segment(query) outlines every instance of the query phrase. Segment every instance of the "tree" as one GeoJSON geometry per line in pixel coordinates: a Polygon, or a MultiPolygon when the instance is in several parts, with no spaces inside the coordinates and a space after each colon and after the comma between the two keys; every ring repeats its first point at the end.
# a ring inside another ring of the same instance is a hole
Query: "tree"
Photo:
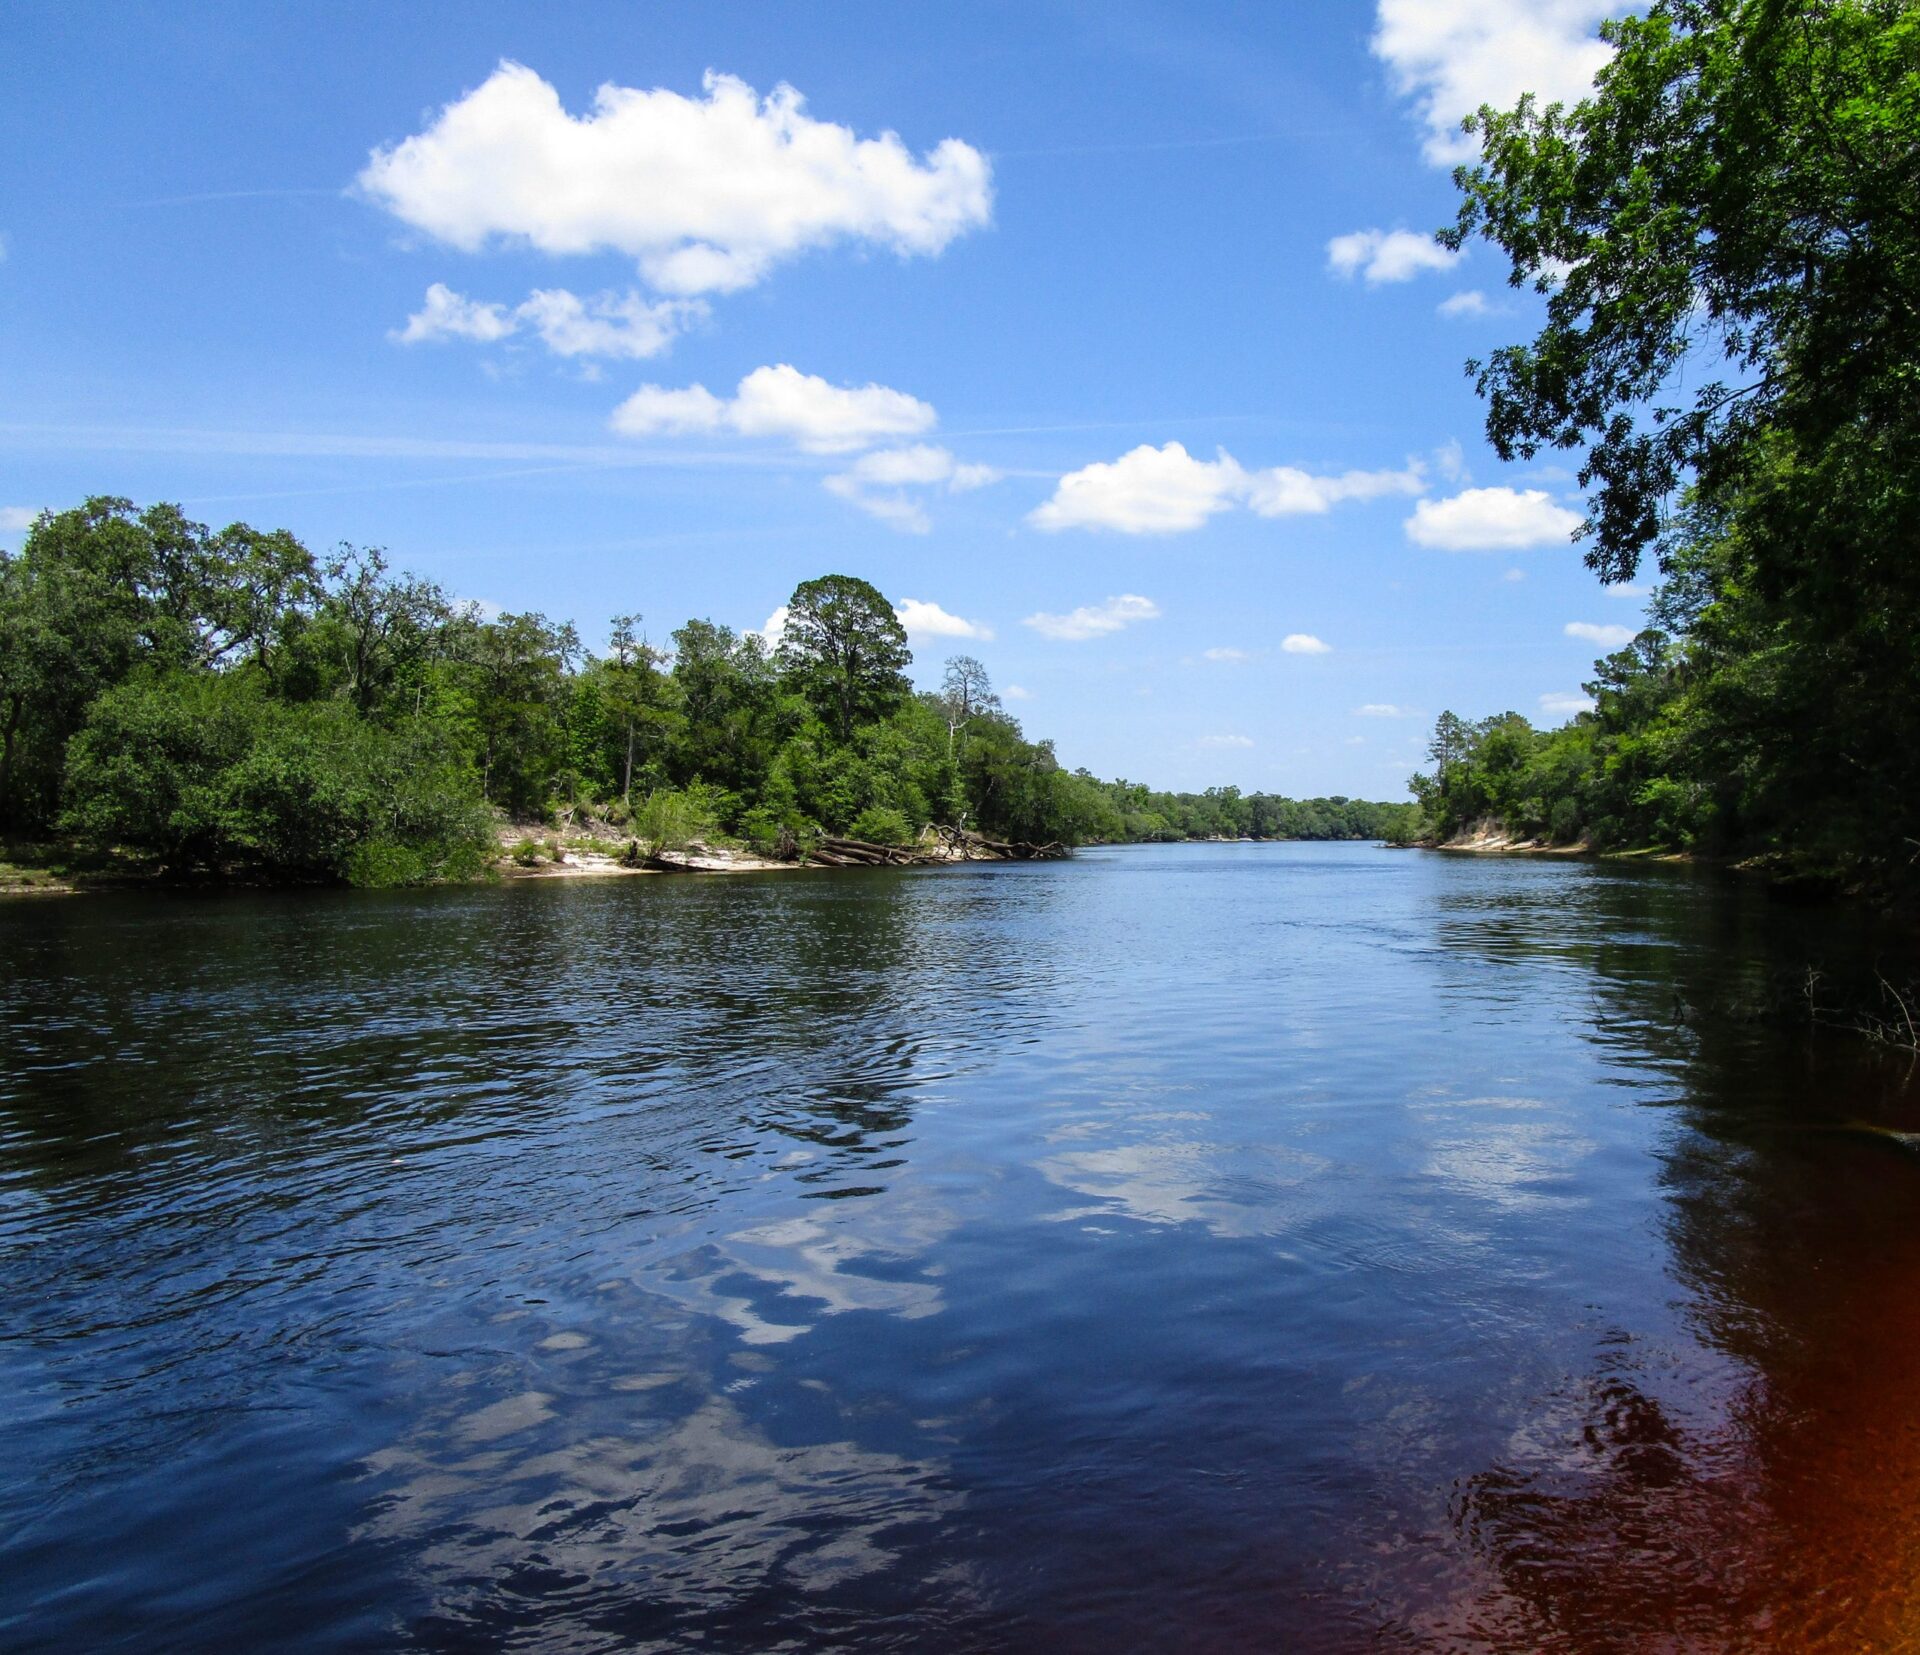
{"type": "Polygon", "coordinates": [[[396,733],[364,719],[345,701],[287,703],[271,696],[265,675],[252,668],[220,673],[176,668],[121,684],[100,697],[68,753],[69,826],[97,846],[129,848],[154,854],[173,872],[262,872],[285,878],[341,880],[373,884],[413,883],[449,872],[477,872],[490,837],[470,771],[452,758],[431,721],[411,720],[396,733]]]}
{"type": "MultiPolygon", "coordinates": [[[[1525,99],[1510,113],[1484,108],[1466,124],[1482,136],[1482,163],[1455,173],[1465,200],[1442,240],[1455,249],[1478,233],[1508,252],[1512,282],[1545,292],[1547,322],[1535,339],[1469,365],[1489,403],[1487,433],[1503,459],[1531,458],[1543,447],[1586,450],[1579,480],[1594,491],[1589,563],[1610,582],[1631,578],[1679,488],[1691,478],[1710,496],[1752,477],[1762,435],[1773,434],[1802,457],[1839,448],[1910,466],[1920,440],[1920,100],[1920,11],[1899,0],[1657,0],[1644,15],[1605,26],[1616,51],[1591,98],[1570,110],[1525,99]]],[[[1833,501],[1867,532],[1887,529],[1885,499],[1833,501]]],[[[1783,542],[1770,555],[1798,559],[1805,549],[1783,542]]]]}
{"type": "Polygon", "coordinates": [[[323,634],[331,638],[347,695],[362,712],[369,711],[383,694],[400,679],[416,672],[447,640],[448,626],[457,618],[453,604],[436,584],[413,576],[390,577],[383,550],[342,546],[326,565],[327,593],[321,610],[323,634]]]}
{"type": "Polygon", "coordinates": [[[543,813],[550,787],[563,759],[562,707],[568,693],[570,669],[580,650],[577,634],[571,623],[553,623],[541,614],[503,615],[480,629],[470,670],[474,683],[474,702],[481,747],[481,784],[485,796],[518,817],[543,813]]]}
{"type": "Polygon", "coordinates": [[[789,600],[785,630],[777,657],[781,670],[791,676],[843,744],[850,739],[856,723],[884,717],[910,693],[903,669],[911,662],[905,630],[891,606],[874,586],[854,576],[830,575],[802,583],[789,600]]]}
{"type": "Polygon", "coordinates": [[[1001,704],[983,664],[971,656],[959,655],[947,659],[939,700],[947,721],[949,754],[953,752],[956,737],[977,713],[1000,711],[1001,704]]]}
{"type": "Polygon", "coordinates": [[[670,685],[677,717],[671,764],[675,778],[684,784],[703,780],[741,794],[757,792],[764,782],[785,729],[804,715],[804,708],[782,709],[778,677],[761,639],[705,620],[691,620],[672,634],[674,662],[670,685]]]}
{"type": "Polygon", "coordinates": [[[630,805],[637,745],[645,726],[656,721],[658,668],[664,656],[647,644],[639,630],[642,616],[634,613],[615,616],[611,623],[607,669],[609,710],[619,729],[621,740],[620,769],[622,805],[630,805]]]}
{"type": "Polygon", "coordinates": [[[90,700],[125,677],[148,651],[151,628],[147,590],[153,564],[151,536],[126,499],[96,496],[74,511],[42,514],[31,527],[19,555],[0,554],[0,826],[43,828],[57,815],[66,745],[81,725],[90,700]]]}

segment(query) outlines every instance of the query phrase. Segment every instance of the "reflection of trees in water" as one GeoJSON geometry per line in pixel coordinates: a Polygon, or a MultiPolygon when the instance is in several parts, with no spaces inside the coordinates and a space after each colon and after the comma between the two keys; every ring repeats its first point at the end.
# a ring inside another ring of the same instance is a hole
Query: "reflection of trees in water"
{"type": "Polygon", "coordinates": [[[360,1131],[382,1152],[491,1127],[520,1132],[645,1107],[656,1151],[689,1136],[724,1156],[766,1129],[844,1153],[902,1130],[911,1094],[994,1042],[1016,1041],[1044,1016],[1046,963],[1007,946],[1006,928],[1053,898],[1047,883],[950,875],[643,882],[381,896],[304,893],[266,897],[96,899],[7,915],[10,971],[0,986],[0,1119],[15,1172],[54,1190],[84,1185],[89,1203],[111,1201],[117,1176],[149,1181],[173,1161],[183,1182],[241,1171],[258,1158],[344,1151],[360,1131]]]}
{"type": "Polygon", "coordinates": [[[1920,1638],[1920,1327],[1907,1312],[1920,1288],[1920,1163],[1884,1139],[1846,1126],[1863,1118],[1916,1123],[1907,1069],[1858,1044],[1751,1016],[1755,1003],[1810,958],[1871,955],[1880,942],[1858,915],[1782,913],[1746,891],[1713,892],[1660,880],[1612,880],[1559,937],[1533,934],[1553,910],[1464,898],[1444,925],[1455,948],[1514,924],[1496,943],[1502,958],[1537,948],[1590,966],[1597,1038],[1672,1066],[1672,1125],[1658,1145],[1670,1268],[1701,1349],[1693,1354],[1619,1334],[1596,1357],[1593,1371],[1535,1406],[1498,1460],[1456,1486],[1453,1529],[1482,1568],[1477,1583],[1420,1622],[1433,1644],[1575,1650],[1908,1649],[1920,1638]]]}
{"type": "Polygon", "coordinates": [[[720,881],[679,887],[642,911],[613,916],[629,933],[608,948],[622,960],[612,992],[627,1006],[630,1038],[652,1044],[663,1030],[685,1091],[706,1103],[719,1130],[706,1145],[719,1154],[741,1152],[771,1132],[828,1151],[829,1162],[847,1162],[893,1146],[920,1097],[1006,1044],[1029,1039],[1046,1015],[1046,954],[1014,948],[1007,933],[1036,905],[1057,899],[1045,881],[940,874],[784,875],[776,881],[720,881]]]}
{"type": "MultiPolygon", "coordinates": [[[[1045,1026],[1047,959],[1007,940],[1054,897],[1045,880],[991,873],[615,884],[411,894],[79,902],[8,920],[9,971],[0,978],[0,1134],[10,1157],[1,1238],[0,1276],[10,1302],[33,1305],[32,1342],[12,1351],[73,1403],[41,1427],[22,1473],[83,1514],[122,1499],[162,1467],[249,1439],[249,1409],[302,1386],[346,1328],[345,1370],[364,1379],[377,1350],[434,1344],[433,1306],[560,1299],[623,1275],[641,1323],[700,1313],[675,1360],[698,1372],[707,1334],[780,1342],[839,1312],[868,1311],[911,1322],[938,1308],[940,1287],[920,1267],[956,1222],[946,1207],[887,1169],[908,1153],[912,1114],[950,1079],[1045,1026]]],[[[749,1529],[750,1548],[705,1576],[711,1603],[744,1593],[767,1566],[822,1602],[892,1568],[891,1525],[933,1520],[951,1502],[928,1483],[939,1468],[854,1444],[854,1427],[827,1422],[821,1444],[780,1445],[736,1424],[737,1402],[715,1400],[671,1451],[721,1504],[730,1470],[717,1444],[740,1435],[740,1474],[766,1483],[761,1512],[689,1545],[689,1581],[749,1529]]],[[[587,1487],[606,1439],[561,1412],[527,1487],[587,1487]]],[[[539,1516],[480,1513],[470,1533],[499,1535],[501,1559],[541,1549],[539,1516]]],[[[588,1557],[598,1511],[584,1495],[575,1549],[588,1557]]],[[[525,1587],[508,1560],[481,1592],[525,1587]]],[[[639,1479],[630,1523],[665,1485],[639,1479]]],[[[496,1335],[477,1331],[458,1348],[487,1349],[496,1335]]]]}

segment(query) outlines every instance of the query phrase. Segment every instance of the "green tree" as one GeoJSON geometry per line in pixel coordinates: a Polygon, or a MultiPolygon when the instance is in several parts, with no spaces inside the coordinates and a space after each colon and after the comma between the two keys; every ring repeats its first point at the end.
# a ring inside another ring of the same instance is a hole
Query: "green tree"
{"type": "Polygon", "coordinates": [[[481,788],[487,798],[517,816],[544,816],[553,784],[566,762],[565,709],[570,688],[569,673],[580,651],[577,635],[570,623],[553,623],[541,614],[505,615],[477,630],[469,670],[480,743],[481,788]]]}
{"type": "Polygon", "coordinates": [[[637,613],[615,616],[610,627],[609,655],[605,665],[607,711],[618,738],[618,770],[622,805],[630,805],[636,760],[645,761],[647,749],[662,730],[659,671],[663,655],[648,644],[639,629],[643,618],[637,613]]]}
{"type": "Polygon", "coordinates": [[[875,587],[857,577],[830,575],[802,583],[792,594],[778,656],[780,670],[791,676],[841,743],[850,740],[855,724],[884,717],[910,693],[904,670],[911,662],[905,630],[891,606],[875,587]]]}
{"type": "MultiPolygon", "coordinates": [[[[1644,15],[1605,26],[1616,49],[1591,98],[1570,110],[1526,100],[1509,113],[1485,108],[1467,124],[1481,135],[1483,161],[1456,174],[1464,199],[1448,245],[1482,234],[1508,252],[1513,283],[1545,291],[1547,322],[1535,339],[1471,365],[1489,405],[1487,433],[1502,458],[1530,458],[1543,447],[1586,450],[1580,481],[1595,490],[1590,563],[1609,581],[1630,578],[1681,484],[1694,477],[1709,495],[1752,474],[1758,437],[1777,432],[1803,455],[1832,445],[1911,457],[1920,415],[1913,389],[1920,341],[1920,13],[1906,0],[1657,0],[1644,15]]],[[[1838,502],[1875,532],[1885,528],[1881,501],[1838,502]]]]}

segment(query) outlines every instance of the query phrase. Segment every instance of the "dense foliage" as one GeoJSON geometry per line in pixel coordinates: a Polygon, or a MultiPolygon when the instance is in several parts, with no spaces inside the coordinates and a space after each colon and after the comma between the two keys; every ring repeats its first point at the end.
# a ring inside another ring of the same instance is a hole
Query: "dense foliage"
{"type": "Polygon", "coordinates": [[[1593,500],[1587,560],[1605,580],[1627,580],[1651,551],[1663,576],[1648,632],[1597,667],[1595,711],[1545,736],[1510,714],[1470,726],[1446,716],[1434,741],[1438,772],[1418,785],[1442,833],[1484,814],[1557,837],[1769,854],[1790,863],[1889,878],[1904,871],[1920,838],[1920,699],[1914,695],[1920,616],[1920,10],[1907,0],[1663,0],[1607,30],[1617,53],[1579,106],[1481,111],[1482,163],[1456,175],[1465,199],[1450,242],[1484,234],[1511,256],[1513,282],[1545,293],[1546,323],[1534,340],[1470,365],[1488,402],[1488,436],[1506,459],[1577,449],[1593,500]]]}
{"type": "Polygon", "coordinates": [[[688,621],[663,649],[646,642],[638,614],[614,617],[604,654],[585,649],[572,627],[536,614],[485,616],[425,581],[391,573],[381,553],[346,550],[322,564],[286,532],[212,531],[165,504],[139,512],[124,499],[99,498],[34,523],[18,556],[0,555],[0,825],[23,837],[65,832],[94,847],[141,852],[171,872],[400,884],[473,873],[495,854],[496,821],[608,823],[651,852],[719,832],[764,849],[803,846],[822,831],[902,844],[936,821],[1031,842],[1222,836],[1379,837],[1396,820],[1394,808],[1340,799],[1296,802],[1224,789],[1177,797],[1066,770],[1004,712],[979,661],[955,657],[938,692],[915,694],[903,672],[911,661],[897,613],[868,582],[834,574],[798,587],[778,649],[708,621],[688,621]]]}

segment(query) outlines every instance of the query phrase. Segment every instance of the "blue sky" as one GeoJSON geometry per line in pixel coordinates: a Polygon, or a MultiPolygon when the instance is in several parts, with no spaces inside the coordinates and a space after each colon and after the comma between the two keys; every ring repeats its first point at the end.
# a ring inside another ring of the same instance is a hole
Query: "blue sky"
{"type": "Polygon", "coordinates": [[[639,609],[657,642],[690,615],[761,628],[799,580],[831,571],[868,577],[908,612],[923,682],[956,650],[979,655],[1032,735],[1053,737],[1064,762],[1164,785],[1397,797],[1440,709],[1564,718],[1594,657],[1641,618],[1637,595],[1602,591],[1566,535],[1582,504],[1567,466],[1501,467],[1485,443],[1464,360],[1529,332],[1535,305],[1484,247],[1449,268],[1421,238],[1452,215],[1449,125],[1479,99],[1577,92],[1601,59],[1593,0],[1354,0],[1348,4],[766,4],[82,6],[15,0],[0,21],[10,92],[0,111],[0,544],[18,545],[27,513],[101,492],[179,501],[202,520],[289,527],[314,548],[371,543],[465,598],[572,619],[597,642],[611,613],[639,609]]]}

